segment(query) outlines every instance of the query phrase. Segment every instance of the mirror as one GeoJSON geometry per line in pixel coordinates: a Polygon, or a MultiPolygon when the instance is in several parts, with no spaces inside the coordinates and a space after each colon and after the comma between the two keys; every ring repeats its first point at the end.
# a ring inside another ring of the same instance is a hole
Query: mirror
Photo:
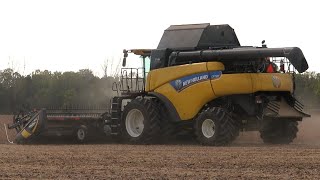
{"type": "Polygon", "coordinates": [[[126,65],[126,59],[128,56],[128,51],[124,49],[123,51],[124,55],[123,62],[122,61],[122,66],[125,67],[126,65]]]}
{"type": "Polygon", "coordinates": [[[123,58],[122,66],[125,67],[126,65],[126,57],[123,58]]]}

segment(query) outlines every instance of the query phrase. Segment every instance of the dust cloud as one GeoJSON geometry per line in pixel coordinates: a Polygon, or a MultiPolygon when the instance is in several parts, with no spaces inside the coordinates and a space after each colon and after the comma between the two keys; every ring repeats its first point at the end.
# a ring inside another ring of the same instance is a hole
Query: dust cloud
{"type": "MultiPolygon", "coordinates": [[[[320,123],[319,119],[320,115],[320,109],[313,109],[306,112],[312,116],[309,118],[303,118],[303,120],[299,123],[298,127],[299,131],[298,132],[297,137],[293,142],[293,144],[299,144],[316,145],[320,145],[320,123]]],[[[263,142],[260,137],[260,133],[256,131],[251,131],[253,132],[240,132],[240,135],[235,142],[236,144],[241,143],[239,144],[245,143],[245,144],[249,143],[252,144],[261,143],[263,142]]]]}
{"type": "Polygon", "coordinates": [[[307,144],[315,144],[319,145],[320,143],[320,129],[319,131],[320,123],[319,119],[320,115],[320,109],[315,109],[307,111],[311,116],[310,118],[304,118],[302,122],[299,122],[299,129],[298,136],[295,140],[294,142],[296,143],[307,144]]]}

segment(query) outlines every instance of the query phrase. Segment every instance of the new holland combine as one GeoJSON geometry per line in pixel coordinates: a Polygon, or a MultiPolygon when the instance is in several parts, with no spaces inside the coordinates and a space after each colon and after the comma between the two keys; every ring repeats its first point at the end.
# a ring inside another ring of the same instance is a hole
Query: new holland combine
{"type": "MultiPolygon", "coordinates": [[[[308,64],[302,52],[298,47],[278,48],[268,48],[264,43],[261,47],[241,46],[233,29],[228,25],[192,24],[194,25],[174,25],[165,30],[157,49],[140,49],[124,50],[123,66],[126,66],[128,54],[134,54],[140,56],[143,63],[143,68],[121,68],[121,82],[115,82],[113,88],[119,94],[112,99],[111,109],[101,113],[97,121],[103,125],[95,126],[103,129],[105,133],[119,140],[132,143],[147,144],[157,143],[161,140],[167,140],[182,132],[192,133],[197,141],[204,145],[225,145],[230,143],[239,135],[239,131],[249,131],[256,130],[260,131],[261,137],[265,143],[291,143],[298,133],[298,122],[309,115],[303,112],[303,105],[294,98],[295,85],[294,76],[296,72],[302,73],[308,69],[308,64]]],[[[20,126],[18,135],[24,139],[40,133],[49,129],[39,125],[39,130],[30,128],[35,118],[41,121],[50,120],[49,116],[45,115],[45,110],[40,110],[38,114],[22,125],[22,120],[15,120],[15,124],[11,128],[20,126]]],[[[90,123],[82,123],[75,125],[74,132],[79,137],[81,126],[85,131],[90,123]]],[[[91,119],[87,115],[84,119],[91,119]]]]}

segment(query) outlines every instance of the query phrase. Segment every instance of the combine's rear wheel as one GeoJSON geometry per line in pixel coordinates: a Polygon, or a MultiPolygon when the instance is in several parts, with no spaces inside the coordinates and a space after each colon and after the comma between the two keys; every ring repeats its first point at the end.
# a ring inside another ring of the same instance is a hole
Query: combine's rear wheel
{"type": "Polygon", "coordinates": [[[238,134],[239,129],[237,127],[235,122],[231,117],[229,114],[226,109],[221,108],[217,107],[212,107],[214,108],[209,108],[200,113],[198,117],[196,118],[195,127],[195,132],[197,139],[201,144],[206,145],[216,146],[221,145],[225,145],[231,143],[235,138],[238,134]]]}
{"type": "Polygon", "coordinates": [[[124,109],[122,119],[122,128],[124,139],[132,143],[136,143],[147,144],[153,143],[158,140],[160,129],[160,118],[159,109],[156,104],[152,99],[142,98],[136,98],[129,103],[124,109]]]}
{"type": "Polygon", "coordinates": [[[292,120],[284,119],[286,120],[278,119],[264,119],[262,122],[260,130],[260,137],[263,139],[264,143],[277,144],[288,144],[290,143],[296,138],[298,130],[298,123],[296,120],[292,120]]]}

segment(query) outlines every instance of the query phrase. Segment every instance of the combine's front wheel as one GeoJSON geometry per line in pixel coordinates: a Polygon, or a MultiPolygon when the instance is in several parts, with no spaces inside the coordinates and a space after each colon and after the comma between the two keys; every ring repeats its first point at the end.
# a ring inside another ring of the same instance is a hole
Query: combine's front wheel
{"type": "Polygon", "coordinates": [[[206,145],[216,146],[221,145],[225,145],[230,143],[234,140],[237,135],[239,130],[236,125],[234,121],[229,114],[226,109],[221,108],[217,107],[212,107],[214,108],[209,108],[200,113],[198,117],[196,118],[195,127],[195,132],[197,139],[201,144],[206,145]]]}
{"type": "Polygon", "coordinates": [[[160,131],[160,111],[156,103],[152,99],[142,98],[139,97],[131,101],[124,109],[122,119],[122,127],[124,139],[132,143],[136,143],[147,144],[153,143],[158,139],[160,131]]]}
{"type": "Polygon", "coordinates": [[[260,130],[260,136],[262,139],[264,143],[275,144],[288,144],[290,143],[296,138],[298,130],[298,123],[296,120],[292,120],[284,119],[286,120],[280,119],[264,119],[262,122],[260,130]]]}

